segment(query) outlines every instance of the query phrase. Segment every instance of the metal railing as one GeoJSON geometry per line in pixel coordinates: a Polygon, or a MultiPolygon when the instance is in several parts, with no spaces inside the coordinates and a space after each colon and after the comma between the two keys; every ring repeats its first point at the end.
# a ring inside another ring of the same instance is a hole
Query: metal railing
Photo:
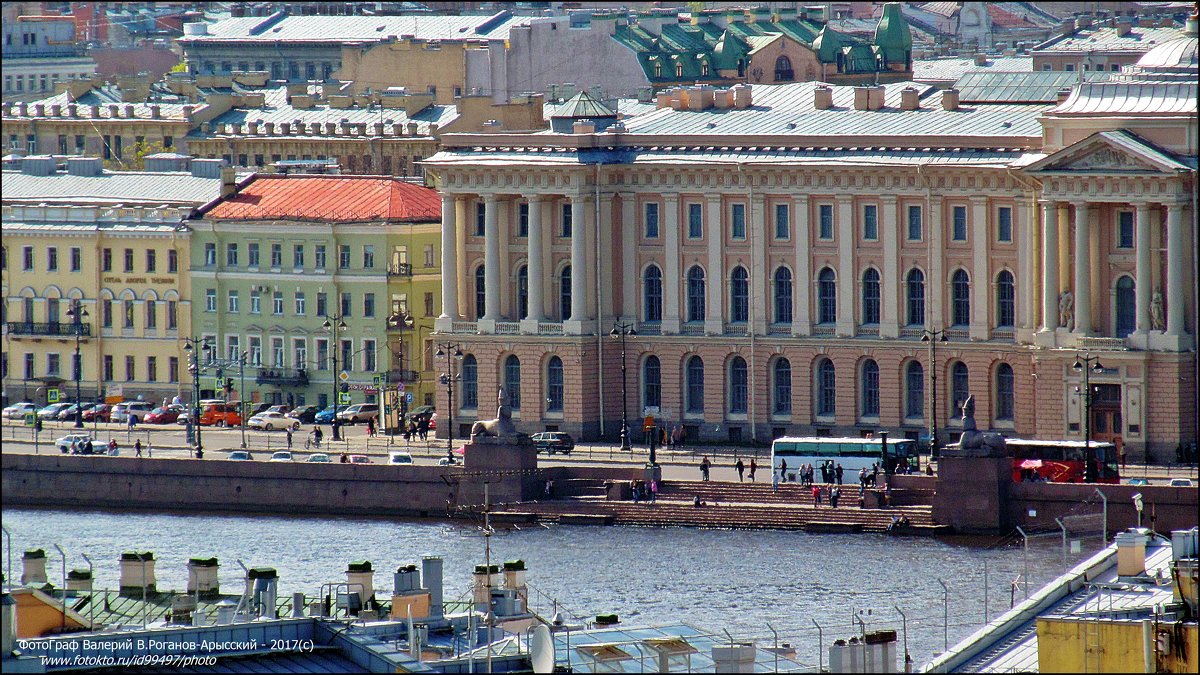
{"type": "Polygon", "coordinates": [[[387,276],[412,276],[412,267],[411,263],[394,263],[388,266],[387,271],[387,276]]]}
{"type": "Polygon", "coordinates": [[[91,337],[91,325],[84,323],[62,322],[6,322],[6,329],[9,334],[16,335],[59,336],[73,337],[77,335],[84,337],[91,337]]]}
{"type": "Polygon", "coordinates": [[[260,370],[255,379],[256,384],[286,385],[289,386],[306,386],[309,382],[307,371],[302,369],[295,370],[287,369],[271,369],[267,370],[260,370]]]}

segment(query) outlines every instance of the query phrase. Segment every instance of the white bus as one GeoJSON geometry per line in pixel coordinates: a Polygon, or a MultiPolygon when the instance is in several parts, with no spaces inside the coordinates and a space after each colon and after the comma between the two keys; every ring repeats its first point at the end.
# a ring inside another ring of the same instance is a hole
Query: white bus
{"type": "MultiPolygon", "coordinates": [[[[845,479],[856,483],[859,469],[866,468],[869,472],[874,464],[878,464],[882,473],[886,468],[881,438],[819,437],[780,437],[772,442],[772,469],[778,472],[785,461],[787,482],[798,481],[798,468],[805,464],[812,464],[818,471],[823,463],[830,460],[843,467],[845,479]]],[[[915,467],[918,451],[917,441],[901,438],[895,440],[889,439],[887,446],[887,457],[896,465],[907,463],[915,467]]]]}

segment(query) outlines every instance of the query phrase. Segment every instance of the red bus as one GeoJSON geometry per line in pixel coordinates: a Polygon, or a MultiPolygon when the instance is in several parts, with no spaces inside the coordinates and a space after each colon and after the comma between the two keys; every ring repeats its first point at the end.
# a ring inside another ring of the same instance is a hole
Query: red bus
{"type": "Polygon", "coordinates": [[[1013,456],[1013,482],[1034,481],[1088,483],[1120,483],[1120,477],[1116,446],[1112,443],[1106,442],[1062,441],[1046,440],[1006,439],[1006,446],[1013,456]]]}

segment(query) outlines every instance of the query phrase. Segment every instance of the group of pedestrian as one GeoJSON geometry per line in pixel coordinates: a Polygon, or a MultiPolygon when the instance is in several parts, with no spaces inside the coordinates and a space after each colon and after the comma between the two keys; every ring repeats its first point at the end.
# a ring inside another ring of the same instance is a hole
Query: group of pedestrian
{"type": "MultiPolygon", "coordinates": [[[[739,482],[744,482],[745,473],[747,468],[740,456],[735,463],[734,467],[737,472],[739,482]]],[[[756,458],[751,458],[749,466],[749,478],[750,482],[755,482],[755,476],[757,469],[756,458]]]]}
{"type": "Polygon", "coordinates": [[[415,421],[410,421],[407,427],[405,427],[402,433],[406,443],[418,439],[422,441],[426,441],[429,429],[427,419],[422,419],[419,423],[415,421]]]}
{"type": "Polygon", "coordinates": [[[669,448],[673,450],[677,450],[683,447],[685,442],[686,433],[681,425],[676,425],[670,430],[668,441],[669,448]]]}
{"type": "Polygon", "coordinates": [[[645,481],[633,481],[632,490],[632,498],[635,504],[645,500],[650,503],[656,503],[658,491],[658,485],[657,480],[651,480],[648,485],[645,481]]]}
{"type": "Polygon", "coordinates": [[[711,463],[707,455],[702,458],[702,460],[699,467],[701,472],[702,481],[706,482],[710,480],[711,463]]]}
{"type": "Polygon", "coordinates": [[[811,494],[815,506],[821,506],[826,497],[831,508],[837,508],[841,496],[840,487],[838,484],[823,487],[815,484],[811,488],[811,494]]]}
{"type": "Polygon", "coordinates": [[[844,475],[844,469],[840,463],[836,463],[832,460],[826,460],[816,467],[811,463],[801,465],[798,471],[799,481],[804,488],[816,484],[816,474],[820,472],[821,484],[842,484],[844,475]]]}

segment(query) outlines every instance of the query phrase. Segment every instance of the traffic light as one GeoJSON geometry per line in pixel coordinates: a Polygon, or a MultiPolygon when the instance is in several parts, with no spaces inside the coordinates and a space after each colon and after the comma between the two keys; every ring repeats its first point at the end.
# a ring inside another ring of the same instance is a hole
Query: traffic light
{"type": "Polygon", "coordinates": [[[340,386],[340,392],[345,393],[349,391],[348,383],[341,383],[340,386]]]}
{"type": "Polygon", "coordinates": [[[234,387],[234,379],[231,377],[226,378],[224,387],[228,391],[232,391],[234,387]]]}

